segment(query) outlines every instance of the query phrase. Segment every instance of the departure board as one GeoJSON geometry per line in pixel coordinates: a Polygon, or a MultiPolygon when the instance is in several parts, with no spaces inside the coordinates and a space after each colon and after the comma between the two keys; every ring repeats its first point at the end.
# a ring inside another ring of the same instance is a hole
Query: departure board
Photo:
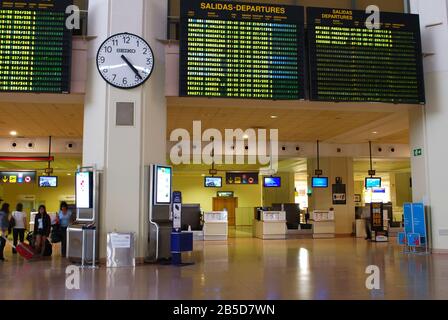
{"type": "Polygon", "coordinates": [[[7,92],[64,93],[68,93],[70,89],[70,78],[72,38],[71,31],[66,26],[66,8],[72,4],[72,0],[0,0],[0,91],[7,92]]]}
{"type": "Polygon", "coordinates": [[[381,102],[388,103],[425,104],[425,97],[419,15],[380,12],[380,29],[369,30],[366,26],[367,15],[364,11],[318,8],[307,8],[307,19],[309,43],[310,77],[311,100],[361,102],[381,102]]]}
{"type": "Polygon", "coordinates": [[[304,99],[304,7],[215,1],[185,0],[181,2],[180,76],[180,96],[261,99],[284,100],[304,99]]]}

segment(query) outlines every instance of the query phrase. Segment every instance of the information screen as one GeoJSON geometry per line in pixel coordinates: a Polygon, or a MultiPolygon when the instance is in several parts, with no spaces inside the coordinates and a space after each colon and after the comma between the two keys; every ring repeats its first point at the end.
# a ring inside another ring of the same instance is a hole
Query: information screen
{"type": "Polygon", "coordinates": [[[25,92],[48,93],[68,93],[70,89],[70,80],[72,37],[71,30],[66,28],[66,9],[74,1],[68,0],[0,0],[0,92],[25,92]]]}
{"type": "Polygon", "coordinates": [[[312,180],[312,188],[328,188],[329,184],[328,179],[328,177],[313,177],[312,180]]]}
{"type": "Polygon", "coordinates": [[[93,174],[90,172],[76,172],[76,207],[80,209],[93,209],[93,174]]]}
{"type": "Polygon", "coordinates": [[[171,197],[172,191],[171,193],[172,183],[172,168],[170,167],[156,166],[155,197],[155,204],[159,205],[167,204],[171,204],[171,197]]]}
{"type": "Polygon", "coordinates": [[[205,177],[204,180],[204,186],[208,188],[221,188],[222,186],[222,177],[205,177]]]}
{"type": "Polygon", "coordinates": [[[304,7],[283,5],[191,0],[181,2],[180,72],[180,96],[288,100],[304,99],[304,7]]]}
{"type": "Polygon", "coordinates": [[[420,104],[424,104],[425,100],[419,15],[380,12],[380,29],[369,30],[366,26],[366,22],[369,15],[362,11],[319,8],[307,8],[307,18],[309,45],[311,100],[358,102],[374,102],[420,104]]]}
{"type": "Polygon", "coordinates": [[[382,183],[382,179],[380,178],[366,178],[365,181],[365,185],[366,189],[379,188],[381,188],[382,183]]]}
{"type": "Polygon", "coordinates": [[[43,176],[39,177],[39,187],[44,188],[56,188],[58,185],[58,177],[54,176],[43,176]]]}
{"type": "Polygon", "coordinates": [[[267,188],[280,188],[281,186],[281,178],[279,177],[265,177],[264,180],[264,187],[267,188]]]}

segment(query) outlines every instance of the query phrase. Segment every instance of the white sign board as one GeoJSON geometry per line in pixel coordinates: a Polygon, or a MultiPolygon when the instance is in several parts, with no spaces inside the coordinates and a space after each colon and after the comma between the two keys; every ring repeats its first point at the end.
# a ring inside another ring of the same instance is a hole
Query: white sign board
{"type": "Polygon", "coordinates": [[[110,234],[111,238],[112,248],[115,249],[127,249],[131,248],[131,236],[128,234],[110,234]]]}

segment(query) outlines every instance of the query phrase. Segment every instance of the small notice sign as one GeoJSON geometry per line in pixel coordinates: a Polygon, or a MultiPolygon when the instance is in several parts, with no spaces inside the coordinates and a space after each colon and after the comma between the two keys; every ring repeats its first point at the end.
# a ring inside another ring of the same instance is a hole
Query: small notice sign
{"type": "Polygon", "coordinates": [[[128,234],[111,234],[111,241],[113,249],[129,249],[131,246],[131,236],[128,234]]]}

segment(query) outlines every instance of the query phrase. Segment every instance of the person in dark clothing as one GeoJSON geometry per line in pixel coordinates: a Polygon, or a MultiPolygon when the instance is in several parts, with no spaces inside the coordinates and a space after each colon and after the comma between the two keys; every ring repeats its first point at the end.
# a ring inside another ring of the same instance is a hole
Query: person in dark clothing
{"type": "Polygon", "coordinates": [[[46,207],[42,204],[39,208],[38,213],[35,218],[34,230],[35,242],[35,250],[37,255],[44,255],[46,241],[49,236],[51,232],[51,219],[46,211],[46,207]]]}
{"type": "Polygon", "coordinates": [[[9,224],[9,207],[10,207],[8,203],[4,203],[1,208],[0,213],[0,262],[6,261],[4,257],[4,249],[6,245],[6,240],[4,239],[8,236],[9,224]]]}

